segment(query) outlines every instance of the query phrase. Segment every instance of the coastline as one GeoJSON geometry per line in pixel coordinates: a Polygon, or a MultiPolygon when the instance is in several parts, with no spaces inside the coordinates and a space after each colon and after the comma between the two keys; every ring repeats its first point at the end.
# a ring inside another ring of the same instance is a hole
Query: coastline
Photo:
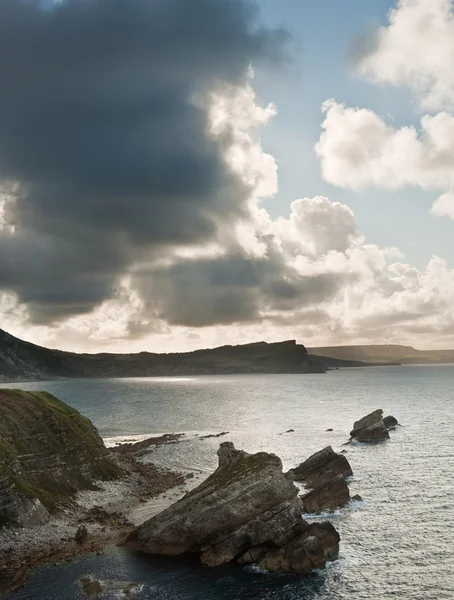
{"type": "Polygon", "coordinates": [[[19,588],[24,584],[32,570],[46,563],[60,563],[81,555],[93,553],[102,553],[106,547],[121,544],[135,527],[132,517],[135,510],[147,503],[147,510],[159,512],[166,503],[170,504],[187,492],[186,477],[181,473],[157,467],[151,463],[144,463],[125,453],[115,453],[119,464],[126,470],[127,476],[115,481],[97,481],[95,490],[80,492],[68,504],[52,515],[47,523],[31,528],[4,528],[0,530],[0,596],[19,588]],[[82,540],[76,541],[76,534],[80,526],[85,526],[87,533],[82,540]],[[169,490],[173,490],[172,494],[168,494],[169,490]]]}

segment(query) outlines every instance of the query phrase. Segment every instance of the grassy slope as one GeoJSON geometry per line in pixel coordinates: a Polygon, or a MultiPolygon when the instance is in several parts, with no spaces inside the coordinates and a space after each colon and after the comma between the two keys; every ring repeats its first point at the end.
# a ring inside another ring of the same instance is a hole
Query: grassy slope
{"type": "Polygon", "coordinates": [[[37,498],[48,508],[52,509],[62,500],[71,496],[80,489],[89,489],[92,485],[92,480],[103,479],[111,479],[119,476],[121,472],[111,458],[91,421],[47,392],[25,392],[21,390],[0,389],[0,476],[6,477],[15,487],[18,493],[31,498],[37,498]]]}

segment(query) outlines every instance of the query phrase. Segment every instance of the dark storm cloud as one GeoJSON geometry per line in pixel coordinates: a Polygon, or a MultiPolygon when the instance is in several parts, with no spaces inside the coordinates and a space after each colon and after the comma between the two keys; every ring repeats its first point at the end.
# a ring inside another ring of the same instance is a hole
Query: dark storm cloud
{"type": "Polygon", "coordinates": [[[1,0],[0,13],[0,180],[20,184],[10,219],[16,227],[15,235],[0,231],[0,288],[14,291],[29,308],[35,321],[47,322],[89,310],[111,295],[119,276],[147,251],[174,244],[198,242],[214,237],[218,223],[234,219],[242,213],[249,190],[223,163],[222,142],[211,139],[207,133],[207,113],[192,102],[195,95],[213,88],[220,80],[238,84],[244,80],[249,64],[262,60],[280,60],[285,34],[258,28],[256,4],[245,0],[69,0],[53,5],[27,0],[1,0]]]}
{"type": "Polygon", "coordinates": [[[276,311],[293,311],[332,299],[349,278],[336,273],[326,273],[315,275],[301,275],[276,257],[254,258],[241,255],[232,255],[212,259],[184,260],[168,268],[156,269],[137,278],[135,282],[143,297],[150,298],[149,310],[152,314],[165,320],[170,324],[194,327],[245,322],[257,322],[263,319],[265,313],[276,311]]]}

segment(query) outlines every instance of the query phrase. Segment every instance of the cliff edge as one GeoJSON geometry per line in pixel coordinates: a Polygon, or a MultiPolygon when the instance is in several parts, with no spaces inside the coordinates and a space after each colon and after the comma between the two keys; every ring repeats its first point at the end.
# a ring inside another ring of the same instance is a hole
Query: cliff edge
{"type": "Polygon", "coordinates": [[[96,429],[88,419],[47,392],[27,392],[20,390],[0,389],[0,526],[11,524],[26,526],[42,523],[48,519],[49,513],[81,490],[94,489],[94,481],[115,479],[124,474],[105,447],[96,429]]]}

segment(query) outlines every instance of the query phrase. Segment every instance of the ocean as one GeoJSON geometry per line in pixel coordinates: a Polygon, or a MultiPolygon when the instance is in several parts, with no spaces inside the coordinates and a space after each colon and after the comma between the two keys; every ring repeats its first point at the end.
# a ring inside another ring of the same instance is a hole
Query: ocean
{"type": "MultiPolygon", "coordinates": [[[[350,492],[363,498],[329,516],[341,535],[340,559],[310,576],[274,575],[235,566],[210,569],[183,560],[144,556],[114,547],[101,556],[88,556],[57,566],[46,566],[37,570],[22,589],[5,597],[11,600],[79,600],[83,597],[78,582],[80,575],[92,574],[101,579],[132,581],[141,585],[136,600],[367,600],[391,598],[402,600],[454,599],[454,482],[454,365],[342,369],[322,375],[258,375],[131,379],[73,380],[20,384],[15,388],[48,390],[90,418],[108,443],[150,434],[170,432],[189,434],[184,442],[157,448],[148,458],[157,464],[193,471],[201,479],[216,467],[218,443],[229,440],[248,452],[269,451],[281,456],[285,470],[295,466],[314,452],[329,444],[337,451],[345,449],[354,473],[350,492]],[[378,407],[395,416],[401,424],[388,441],[377,445],[352,444],[344,446],[354,421],[378,407]],[[229,431],[223,438],[198,439],[201,435],[229,431]]],[[[115,598],[113,592],[102,598],[115,598]]]]}

